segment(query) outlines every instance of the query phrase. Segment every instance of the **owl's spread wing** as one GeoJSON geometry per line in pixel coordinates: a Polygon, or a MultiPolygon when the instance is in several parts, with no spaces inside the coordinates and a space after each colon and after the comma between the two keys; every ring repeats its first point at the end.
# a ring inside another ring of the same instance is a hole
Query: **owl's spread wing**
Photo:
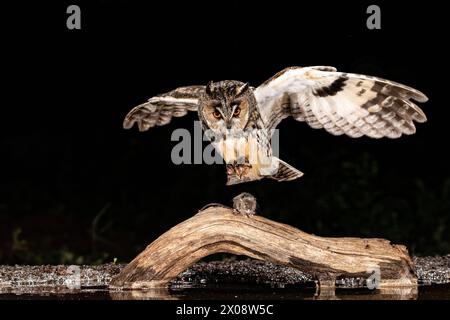
{"type": "Polygon", "coordinates": [[[150,98],[147,102],[133,108],[126,116],[123,123],[123,127],[127,129],[131,128],[136,121],[140,131],[145,131],[152,127],[165,125],[169,123],[173,117],[180,117],[186,115],[188,111],[198,111],[198,103],[202,93],[204,92],[205,88],[204,86],[188,86],[186,87],[181,87],[167,93],[150,98]]]}
{"type": "Polygon", "coordinates": [[[422,110],[410,100],[426,102],[427,98],[424,94],[414,89],[401,84],[379,78],[362,75],[338,72],[332,67],[293,67],[283,70],[262,84],[254,91],[263,121],[269,129],[275,128],[281,120],[290,116],[299,121],[304,121],[313,128],[323,128],[335,136],[345,134],[351,137],[360,137],[364,135],[374,138],[388,137],[397,138],[404,134],[411,134],[415,132],[414,122],[426,122],[426,117],[422,110]]]}

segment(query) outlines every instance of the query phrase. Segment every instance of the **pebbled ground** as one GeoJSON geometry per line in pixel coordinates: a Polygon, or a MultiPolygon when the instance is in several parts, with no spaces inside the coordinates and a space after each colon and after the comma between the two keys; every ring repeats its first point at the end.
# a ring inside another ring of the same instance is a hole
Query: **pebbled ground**
{"type": "MultiPolygon", "coordinates": [[[[311,276],[293,268],[277,265],[267,262],[250,259],[244,260],[237,260],[230,259],[222,261],[199,262],[180,274],[172,283],[172,287],[183,287],[233,283],[233,284],[260,285],[265,285],[269,287],[282,288],[288,285],[314,285],[313,280],[311,276]]],[[[25,288],[31,289],[54,288],[68,289],[75,288],[105,288],[109,283],[114,275],[118,274],[125,265],[104,264],[96,266],[80,266],[79,269],[63,265],[53,266],[48,265],[40,266],[0,266],[0,293],[16,289],[25,288]]],[[[441,284],[450,283],[450,254],[445,256],[425,257],[413,257],[413,259],[420,284],[441,284]]],[[[359,287],[360,279],[342,279],[337,282],[338,287],[359,287]]]]}

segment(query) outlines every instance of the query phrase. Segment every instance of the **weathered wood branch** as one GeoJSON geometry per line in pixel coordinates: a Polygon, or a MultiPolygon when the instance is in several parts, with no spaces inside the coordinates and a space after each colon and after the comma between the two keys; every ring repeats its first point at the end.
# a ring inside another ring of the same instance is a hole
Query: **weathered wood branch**
{"type": "Polygon", "coordinates": [[[260,216],[248,217],[234,214],[232,209],[219,206],[212,206],[198,213],[191,218],[177,225],[159,237],[122,270],[111,282],[111,288],[122,289],[138,289],[166,287],[173,278],[203,257],[220,252],[247,256],[293,267],[312,275],[317,279],[321,287],[334,287],[336,277],[368,277],[379,270],[381,288],[396,286],[416,286],[417,282],[412,262],[405,246],[391,244],[388,240],[382,239],[341,238],[320,237],[306,233],[288,225],[272,221],[260,216]]]}

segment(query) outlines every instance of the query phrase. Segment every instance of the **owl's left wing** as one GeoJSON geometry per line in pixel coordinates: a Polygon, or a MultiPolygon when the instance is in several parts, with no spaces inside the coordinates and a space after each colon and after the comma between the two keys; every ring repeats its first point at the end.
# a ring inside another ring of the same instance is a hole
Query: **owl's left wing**
{"type": "Polygon", "coordinates": [[[164,94],[158,95],[151,98],[146,102],[133,108],[126,116],[123,122],[123,127],[127,129],[131,128],[136,122],[140,131],[145,131],[152,127],[165,125],[169,123],[173,117],[180,117],[186,115],[188,111],[197,111],[199,100],[205,89],[205,86],[188,86],[186,87],[181,87],[164,94]]]}
{"type": "Polygon", "coordinates": [[[388,137],[397,138],[404,134],[411,134],[415,132],[414,122],[426,122],[426,117],[423,112],[411,99],[421,102],[427,102],[427,98],[424,94],[414,89],[401,84],[379,78],[362,75],[338,72],[332,67],[291,67],[280,72],[257,88],[254,92],[262,118],[268,129],[274,129],[282,119],[291,116],[296,120],[305,122],[313,128],[323,128],[332,134],[337,135],[345,134],[351,137],[360,137],[364,135],[374,138],[388,137]]]}

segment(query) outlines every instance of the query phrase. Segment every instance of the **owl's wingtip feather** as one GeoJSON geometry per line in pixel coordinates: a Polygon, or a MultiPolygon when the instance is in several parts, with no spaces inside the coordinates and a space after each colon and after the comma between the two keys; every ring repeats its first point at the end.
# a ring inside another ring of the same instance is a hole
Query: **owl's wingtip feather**
{"type": "Polygon", "coordinates": [[[123,127],[123,129],[128,129],[132,128],[132,127],[134,123],[135,122],[129,121],[129,120],[125,118],[122,125],[123,127]]]}

